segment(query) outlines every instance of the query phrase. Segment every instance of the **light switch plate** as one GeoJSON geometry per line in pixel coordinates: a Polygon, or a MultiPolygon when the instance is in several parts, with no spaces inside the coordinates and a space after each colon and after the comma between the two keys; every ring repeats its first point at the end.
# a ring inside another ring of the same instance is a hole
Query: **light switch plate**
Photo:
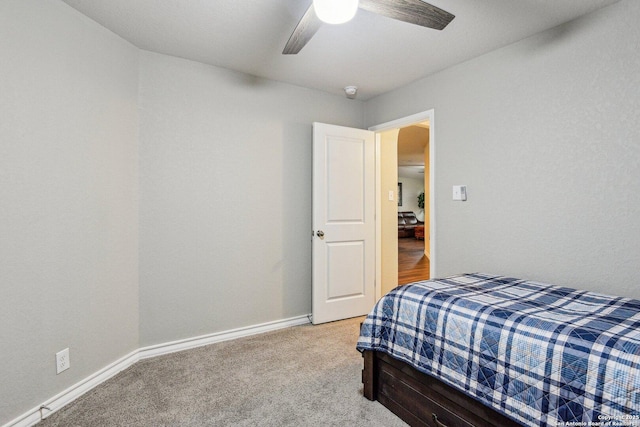
{"type": "Polygon", "coordinates": [[[467,192],[466,185],[454,185],[453,188],[453,200],[456,201],[466,201],[467,199],[467,192]]]}

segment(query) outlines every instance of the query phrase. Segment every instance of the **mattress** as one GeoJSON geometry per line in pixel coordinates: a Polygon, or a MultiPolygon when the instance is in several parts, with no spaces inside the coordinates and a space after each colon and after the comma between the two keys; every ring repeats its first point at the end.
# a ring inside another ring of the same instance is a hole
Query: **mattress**
{"type": "Polygon", "coordinates": [[[466,274],[458,276],[415,283],[397,288],[382,298],[364,321],[357,345],[359,351],[369,350],[382,351],[452,386],[521,424],[530,426],[583,425],[640,426],[640,301],[513,278],[483,274],[466,274]]]}

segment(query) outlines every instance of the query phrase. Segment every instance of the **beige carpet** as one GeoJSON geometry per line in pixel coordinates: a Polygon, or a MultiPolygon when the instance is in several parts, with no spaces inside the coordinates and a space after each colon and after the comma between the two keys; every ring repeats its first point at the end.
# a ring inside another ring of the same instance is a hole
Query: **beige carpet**
{"type": "Polygon", "coordinates": [[[59,426],[330,426],[407,426],[377,402],[371,402],[363,397],[361,379],[362,357],[355,349],[361,319],[351,319],[318,326],[305,325],[144,360],[122,372],[40,423],[38,427],[59,426]]]}

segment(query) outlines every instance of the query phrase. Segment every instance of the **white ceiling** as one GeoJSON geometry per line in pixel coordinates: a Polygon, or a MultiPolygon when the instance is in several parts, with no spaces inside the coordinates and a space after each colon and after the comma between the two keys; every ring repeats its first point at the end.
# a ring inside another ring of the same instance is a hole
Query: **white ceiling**
{"type": "Polygon", "coordinates": [[[324,25],[298,55],[281,55],[282,48],[312,0],[62,0],[71,6],[142,49],[184,58],[296,85],[341,94],[343,86],[354,85],[359,86],[358,99],[365,100],[414,81],[422,77],[545,30],[619,0],[431,0],[433,4],[457,16],[450,25],[441,32],[390,19],[361,10],[351,22],[338,26],[324,25]]]}

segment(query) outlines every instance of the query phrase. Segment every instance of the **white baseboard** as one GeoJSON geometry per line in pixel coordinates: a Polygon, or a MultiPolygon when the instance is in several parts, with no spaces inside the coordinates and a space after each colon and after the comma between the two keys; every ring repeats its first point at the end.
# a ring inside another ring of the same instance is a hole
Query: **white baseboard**
{"type": "Polygon", "coordinates": [[[207,345],[239,338],[263,333],[276,330],[310,323],[309,315],[306,315],[298,317],[269,322],[230,330],[171,342],[142,348],[138,351],[140,360],[148,358],[194,348],[207,345]]]}
{"type": "Polygon", "coordinates": [[[305,315],[292,318],[269,322],[201,336],[142,348],[134,351],[91,375],[46,401],[41,405],[30,410],[4,425],[3,427],[29,427],[41,421],[41,411],[43,419],[54,413],[92,389],[140,360],[230,340],[310,323],[310,315],[305,315]]]}

